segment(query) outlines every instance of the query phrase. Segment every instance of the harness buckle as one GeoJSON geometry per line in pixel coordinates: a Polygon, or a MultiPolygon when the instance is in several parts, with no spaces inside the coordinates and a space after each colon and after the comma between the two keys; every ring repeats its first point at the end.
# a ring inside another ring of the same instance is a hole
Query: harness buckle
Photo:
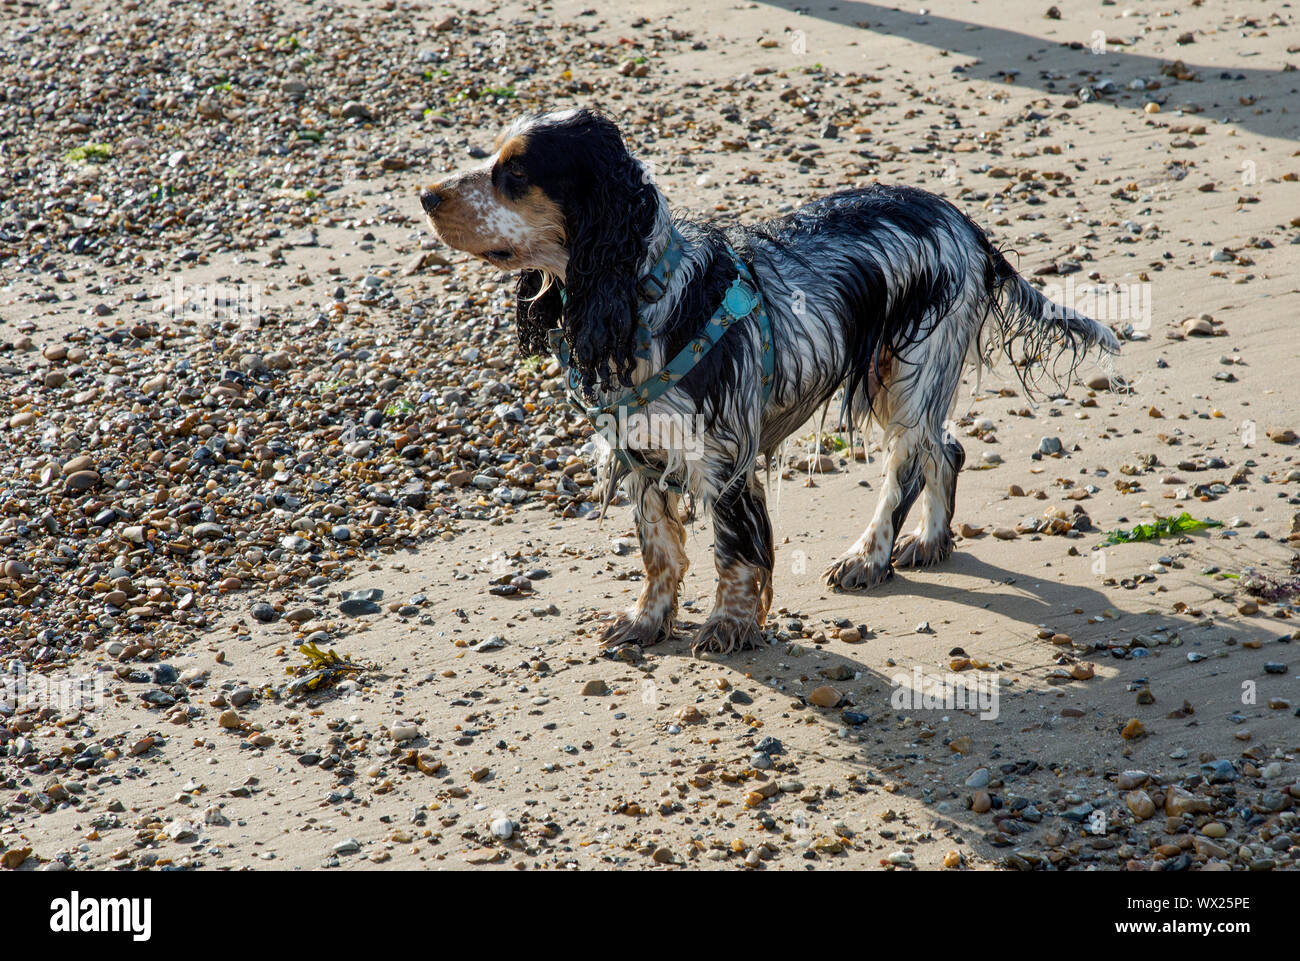
{"type": "Polygon", "coordinates": [[[637,293],[642,300],[653,303],[661,299],[667,293],[667,283],[654,273],[650,273],[639,279],[637,286],[637,293]],[[646,285],[653,283],[657,289],[652,289],[646,285]]]}

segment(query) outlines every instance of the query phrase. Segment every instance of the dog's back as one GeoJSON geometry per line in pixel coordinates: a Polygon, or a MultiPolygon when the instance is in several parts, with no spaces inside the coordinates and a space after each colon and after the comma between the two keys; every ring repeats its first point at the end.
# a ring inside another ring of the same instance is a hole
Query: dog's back
{"type": "Polygon", "coordinates": [[[1070,373],[1092,346],[1115,353],[1119,344],[1109,329],[1070,308],[1054,304],[1022,278],[976,223],[945,199],[917,188],[878,185],[836,193],[770,222],[736,232],[735,237],[752,261],[770,310],[778,345],[776,387],[763,412],[761,449],[770,454],[838,390],[843,389],[844,420],[864,429],[872,420],[884,429],[885,482],[872,523],[857,544],[827,573],[832,583],[846,587],[872,586],[890,575],[893,564],[923,565],[938,562],[951,553],[950,523],[955,499],[956,477],[965,459],[961,446],[945,429],[966,365],[983,363],[1020,342],[1028,359],[1019,376],[1057,375],[1051,360],[1067,355],[1070,373]],[[895,545],[900,523],[924,491],[922,525],[895,545]]]}

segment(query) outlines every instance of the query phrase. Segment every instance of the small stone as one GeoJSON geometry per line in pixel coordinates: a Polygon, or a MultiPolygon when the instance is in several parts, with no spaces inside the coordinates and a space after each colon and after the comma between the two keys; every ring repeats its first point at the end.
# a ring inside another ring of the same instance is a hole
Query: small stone
{"type": "Polygon", "coordinates": [[[24,562],[16,559],[12,559],[4,562],[2,569],[5,577],[18,581],[24,581],[31,576],[31,568],[24,562]]]}
{"type": "Polygon", "coordinates": [[[581,696],[603,696],[609,693],[609,689],[605,681],[601,679],[594,679],[586,682],[581,689],[581,696]]]}
{"type": "Polygon", "coordinates": [[[1211,802],[1207,799],[1198,797],[1186,790],[1175,785],[1170,785],[1167,791],[1164,808],[1166,816],[1176,818],[1188,813],[1200,813],[1209,812],[1211,802]]]}
{"type": "Polygon", "coordinates": [[[1230,760],[1221,759],[1201,764],[1201,775],[1210,783],[1227,783],[1237,780],[1239,776],[1235,767],[1230,760]]]}
{"type": "Polygon", "coordinates": [[[1125,725],[1121,732],[1121,736],[1126,740],[1131,740],[1139,738],[1146,733],[1144,724],[1138,718],[1131,718],[1125,725]]]}
{"type": "Polygon", "coordinates": [[[1228,850],[1223,846],[1217,844],[1205,837],[1199,836],[1194,836],[1192,840],[1194,849],[1198,854],[1208,858],[1216,858],[1223,859],[1229,856],[1228,850]]]}
{"type": "Polygon", "coordinates": [[[32,848],[28,847],[15,847],[7,849],[0,854],[0,866],[8,870],[15,870],[25,862],[32,854],[32,848]]]}
{"type": "Polygon", "coordinates": [[[369,591],[356,591],[345,594],[344,600],[340,601],[339,608],[340,612],[349,616],[361,616],[381,613],[382,609],[378,603],[378,598],[371,597],[369,591]]]}
{"type": "Polygon", "coordinates": [[[1135,817],[1141,820],[1147,820],[1155,814],[1155,805],[1149,795],[1144,790],[1135,790],[1128,793],[1125,797],[1125,804],[1135,817]]]}
{"type": "Polygon", "coordinates": [[[70,475],[66,478],[65,485],[66,489],[71,492],[79,492],[91,489],[99,484],[102,476],[94,470],[81,470],[70,475]]]}
{"type": "Polygon", "coordinates": [[[360,851],[361,845],[359,841],[354,838],[348,838],[334,844],[331,850],[336,854],[343,855],[354,854],[360,851]]]}
{"type": "Polygon", "coordinates": [[[671,850],[666,847],[659,847],[653,853],[652,858],[656,863],[665,864],[670,864],[675,863],[676,859],[671,850]]]}
{"type": "Polygon", "coordinates": [[[1132,769],[1120,773],[1117,777],[1116,784],[1122,790],[1127,790],[1144,785],[1149,780],[1150,776],[1147,772],[1142,770],[1132,769]]]}
{"type": "Polygon", "coordinates": [[[819,707],[832,708],[840,703],[842,696],[836,689],[830,686],[820,686],[812,690],[808,696],[808,701],[819,707]]]}

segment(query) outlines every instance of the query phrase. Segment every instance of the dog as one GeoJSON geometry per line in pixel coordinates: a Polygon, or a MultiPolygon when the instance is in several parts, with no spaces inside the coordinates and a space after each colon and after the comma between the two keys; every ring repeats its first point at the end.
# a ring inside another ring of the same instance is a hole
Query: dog
{"type": "MultiPolygon", "coordinates": [[[[953,552],[951,524],[964,449],[946,430],[964,368],[987,365],[1017,342],[1041,374],[1069,354],[1067,378],[1091,348],[1117,354],[1120,344],[1108,327],[1049,300],[1022,278],[974,222],[946,200],[916,188],[876,184],[833,194],[775,220],[732,228],[672,217],[667,200],[610,119],[586,108],[519,118],[503,132],[486,162],[420,189],[419,203],[440,240],[517,276],[516,320],[521,355],[558,353],[567,368],[571,399],[589,413],[623,392],[675,425],[701,425],[694,457],[685,457],[677,442],[605,442],[604,464],[632,500],[646,577],[637,602],[604,631],[601,647],[655,644],[673,635],[679,587],[688,566],[680,502],[687,495],[712,513],[717,577],[716,604],[694,639],[693,650],[725,653],[759,645],[772,597],[773,533],[757,468],[759,454],[770,467],[786,439],[842,389],[842,421],[864,430],[873,422],[883,428],[883,483],[872,519],[860,538],[825,572],[827,583],[842,590],[869,589],[891,578],[895,568],[937,565],[953,552]],[[918,498],[921,517],[916,529],[900,538],[899,530],[918,498]]],[[[1018,373],[1027,391],[1028,362],[1018,373]]]]}

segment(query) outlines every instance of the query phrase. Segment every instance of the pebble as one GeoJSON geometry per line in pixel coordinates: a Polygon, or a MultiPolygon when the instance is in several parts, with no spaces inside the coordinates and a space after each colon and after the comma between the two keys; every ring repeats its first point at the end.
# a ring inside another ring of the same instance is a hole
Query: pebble
{"type": "Polygon", "coordinates": [[[1202,776],[1210,783],[1227,783],[1238,779],[1238,773],[1232,762],[1227,760],[1217,760],[1200,765],[1202,776]]]}
{"type": "Polygon", "coordinates": [[[819,707],[828,708],[834,707],[840,703],[842,696],[835,688],[828,686],[822,686],[814,689],[809,693],[808,698],[811,703],[819,707]]]}
{"type": "Polygon", "coordinates": [[[1153,816],[1156,809],[1154,803],[1145,790],[1132,790],[1124,798],[1126,806],[1134,816],[1140,820],[1146,820],[1153,816]]]}
{"type": "Polygon", "coordinates": [[[1127,790],[1142,786],[1148,782],[1150,775],[1145,771],[1136,769],[1132,769],[1121,772],[1117,777],[1116,784],[1122,790],[1127,790]]]}
{"type": "Polygon", "coordinates": [[[1167,790],[1164,809],[1167,816],[1176,818],[1189,813],[1203,813],[1210,810],[1210,803],[1208,799],[1195,796],[1182,788],[1172,785],[1167,790]]]}

